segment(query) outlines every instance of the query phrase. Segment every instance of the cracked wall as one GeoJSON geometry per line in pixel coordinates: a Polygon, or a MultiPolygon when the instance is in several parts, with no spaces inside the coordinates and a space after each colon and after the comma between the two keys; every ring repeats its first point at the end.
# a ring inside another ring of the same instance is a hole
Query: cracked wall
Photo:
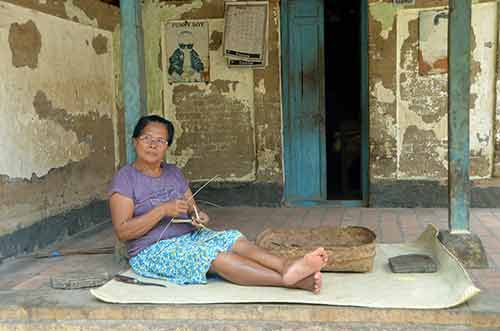
{"type": "MultiPolygon", "coordinates": [[[[417,1],[415,6],[394,6],[389,2],[373,1],[370,5],[370,19],[369,23],[370,35],[369,51],[370,71],[370,141],[371,162],[370,167],[372,180],[383,179],[445,179],[447,175],[447,74],[420,76],[418,65],[418,15],[421,10],[442,9],[446,1],[417,1]]],[[[497,6],[495,2],[475,1],[472,13],[471,74],[470,160],[472,177],[486,178],[492,175],[495,139],[493,134],[494,130],[493,115],[495,104],[494,90],[497,41],[497,6]]]]}
{"type": "Polygon", "coordinates": [[[167,156],[167,161],[175,163],[182,168],[186,176],[193,181],[209,179],[217,174],[224,181],[250,182],[257,181],[282,182],[281,149],[281,113],[279,71],[279,1],[270,1],[269,64],[265,69],[228,69],[222,56],[222,35],[224,28],[224,1],[220,0],[210,1],[202,0],[174,4],[152,0],[145,0],[143,7],[144,44],[147,51],[145,55],[147,82],[148,112],[161,114],[172,120],[176,129],[176,137],[174,143],[167,156]],[[166,36],[162,33],[166,21],[175,19],[208,19],[209,26],[210,83],[168,84],[164,78],[162,70],[168,60],[162,50],[166,36]]]}
{"type": "MultiPolygon", "coordinates": [[[[106,185],[115,170],[115,123],[113,73],[112,33],[97,27],[62,18],[63,9],[58,7],[58,17],[27,8],[0,1],[0,88],[0,205],[0,236],[9,233],[66,210],[82,206],[93,200],[104,198],[106,185]]],[[[56,2],[46,1],[45,5],[54,5],[56,2]]]]}

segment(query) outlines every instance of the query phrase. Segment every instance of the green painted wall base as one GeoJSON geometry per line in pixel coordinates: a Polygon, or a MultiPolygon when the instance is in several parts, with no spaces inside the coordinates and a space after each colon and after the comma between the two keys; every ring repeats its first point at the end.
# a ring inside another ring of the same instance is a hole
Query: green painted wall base
{"type": "MultiPolygon", "coordinates": [[[[448,188],[445,183],[439,181],[421,180],[381,180],[370,184],[369,206],[372,207],[414,208],[418,207],[429,208],[446,208],[448,205],[448,188]]],[[[476,208],[500,208],[500,186],[495,185],[489,186],[475,186],[473,184],[471,190],[471,207],[476,208]]]]}
{"type": "Polygon", "coordinates": [[[477,235],[470,233],[461,233],[455,234],[447,230],[445,231],[440,231],[438,238],[459,260],[466,268],[475,269],[479,269],[488,268],[488,262],[485,251],[480,239],[477,235]]]}
{"type": "MultiPolygon", "coordinates": [[[[283,187],[276,183],[245,183],[223,182],[212,182],[204,188],[197,194],[196,199],[200,205],[209,205],[207,202],[224,207],[247,206],[270,207],[279,207],[283,194],[283,187]]],[[[191,190],[194,192],[205,183],[203,181],[199,183],[192,183],[191,190]]]]}
{"type": "Polygon", "coordinates": [[[68,211],[61,214],[49,217],[38,222],[30,226],[0,237],[0,261],[5,258],[31,253],[35,251],[46,247],[56,242],[90,229],[98,231],[103,223],[109,226],[110,222],[110,216],[107,201],[97,200],[85,206],[68,211]]]}

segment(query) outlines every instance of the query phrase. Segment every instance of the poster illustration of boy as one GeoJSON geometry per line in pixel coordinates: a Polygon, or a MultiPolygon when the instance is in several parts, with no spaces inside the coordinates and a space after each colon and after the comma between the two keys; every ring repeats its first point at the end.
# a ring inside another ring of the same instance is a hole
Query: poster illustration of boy
{"type": "Polygon", "coordinates": [[[184,21],[182,22],[170,22],[167,26],[167,39],[173,42],[167,41],[167,51],[168,57],[167,70],[169,83],[178,82],[203,82],[208,80],[208,43],[208,24],[205,22],[198,22],[184,21]]]}

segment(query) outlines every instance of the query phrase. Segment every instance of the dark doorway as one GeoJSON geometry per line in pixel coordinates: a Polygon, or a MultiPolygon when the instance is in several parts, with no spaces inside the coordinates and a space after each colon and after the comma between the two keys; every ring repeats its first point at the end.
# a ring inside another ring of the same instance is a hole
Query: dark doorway
{"type": "Polygon", "coordinates": [[[325,66],[325,93],[327,173],[327,200],[362,200],[361,177],[361,82],[360,78],[361,48],[361,1],[325,1],[324,2],[325,66]]]}

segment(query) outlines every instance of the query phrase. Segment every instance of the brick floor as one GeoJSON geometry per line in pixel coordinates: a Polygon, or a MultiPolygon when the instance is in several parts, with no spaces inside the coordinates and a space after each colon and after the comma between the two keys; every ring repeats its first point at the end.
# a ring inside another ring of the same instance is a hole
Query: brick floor
{"type": "MultiPolygon", "coordinates": [[[[358,225],[367,227],[376,232],[378,243],[393,243],[414,241],[430,222],[442,229],[448,229],[447,209],[356,208],[308,207],[272,208],[242,208],[206,208],[212,219],[211,227],[215,229],[236,228],[246,234],[249,239],[253,239],[263,230],[270,227],[306,227],[358,225]]],[[[359,330],[435,330],[439,329],[456,330],[472,330],[460,318],[474,318],[468,315],[460,315],[463,311],[480,312],[475,323],[484,326],[481,330],[498,330],[500,325],[498,318],[500,311],[500,209],[472,209],[471,214],[471,231],[480,237],[487,253],[490,264],[488,269],[468,270],[473,281],[483,292],[465,304],[455,308],[436,313],[429,311],[407,310],[398,311],[386,310],[375,310],[373,314],[377,314],[377,319],[369,321],[378,321],[378,317],[390,316],[397,323],[408,323],[402,328],[400,324],[393,328],[360,326],[359,330]],[[448,319],[454,318],[458,315],[462,316],[457,320],[456,328],[448,322],[440,326],[425,327],[417,323],[429,323],[440,318],[448,319]],[[427,319],[423,322],[418,318],[414,318],[416,313],[427,319]]],[[[0,290],[5,295],[16,292],[23,295],[41,293],[56,295],[57,299],[47,299],[51,306],[62,305],[64,313],[66,308],[59,300],[66,297],[55,290],[49,290],[50,277],[65,272],[107,272],[114,274],[126,268],[117,264],[110,255],[83,256],[79,255],[61,258],[41,259],[20,258],[7,260],[0,266],[0,290]]],[[[74,238],[53,246],[52,249],[58,249],[82,247],[99,247],[112,245],[114,241],[113,229],[109,227],[93,235],[74,238]]],[[[346,314],[345,321],[359,321],[360,314],[372,314],[370,309],[361,310],[354,307],[334,308],[336,309],[312,307],[314,316],[321,316],[317,309],[322,309],[324,316],[338,316],[335,314],[346,314]]],[[[31,305],[35,306],[45,302],[44,296],[33,298],[31,305]]],[[[87,312],[96,300],[86,299],[83,311],[87,312]]],[[[294,314],[295,305],[289,305],[281,310],[291,310],[290,314],[294,314]]],[[[6,330],[18,329],[9,324],[6,330]]],[[[188,309],[199,309],[195,304],[188,309]]],[[[232,305],[232,310],[242,305],[232,305]]],[[[171,309],[183,309],[180,305],[171,309]]],[[[121,306],[113,304],[112,309],[121,306]]],[[[301,306],[302,313],[307,306],[301,306]]],[[[24,313],[24,306],[19,309],[24,313]]],[[[224,310],[231,309],[224,305],[224,310]]],[[[270,305],[264,305],[268,310],[270,305]]]]}
{"type": "MultiPolygon", "coordinates": [[[[432,223],[443,229],[448,229],[447,209],[435,209],[417,208],[413,209],[395,208],[348,208],[314,207],[266,208],[238,207],[232,208],[212,208],[206,208],[212,219],[211,227],[215,229],[236,228],[246,234],[249,239],[255,239],[258,233],[269,227],[305,227],[358,225],[368,227],[376,233],[378,242],[385,243],[392,243],[413,241],[419,236],[428,224],[432,223]]],[[[0,274],[9,277],[0,277],[0,289],[25,288],[36,288],[47,287],[50,275],[65,271],[73,270],[77,266],[83,268],[98,268],[98,262],[89,263],[89,258],[82,258],[65,259],[65,265],[58,265],[57,260],[33,261],[16,261],[0,266],[0,274]]],[[[479,236],[487,253],[490,264],[488,269],[471,271],[471,275],[481,289],[500,288],[500,209],[471,209],[471,231],[479,236]]],[[[65,248],[106,246],[113,244],[114,238],[112,234],[112,229],[109,228],[89,238],[67,241],[54,246],[65,248]]]]}
{"type": "MultiPolygon", "coordinates": [[[[259,208],[258,216],[266,219],[265,226],[260,222],[253,222],[244,225],[239,220],[251,219],[256,212],[254,208],[223,208],[210,210],[214,223],[220,228],[234,226],[246,233],[251,240],[266,227],[287,227],[296,226],[300,227],[361,225],[372,229],[377,235],[377,241],[383,243],[392,243],[413,241],[423,232],[427,225],[432,223],[442,229],[448,229],[448,209],[437,209],[417,208],[413,209],[395,208],[342,208],[320,207],[293,207],[289,208],[259,208]],[[227,214],[234,217],[230,224],[226,224],[227,214]],[[239,210],[235,214],[234,210],[239,210]]],[[[484,288],[498,288],[500,280],[500,209],[472,209],[470,221],[472,232],[480,237],[487,254],[490,265],[488,272],[482,271],[475,272],[474,276],[479,280],[478,285],[484,288]]]]}

